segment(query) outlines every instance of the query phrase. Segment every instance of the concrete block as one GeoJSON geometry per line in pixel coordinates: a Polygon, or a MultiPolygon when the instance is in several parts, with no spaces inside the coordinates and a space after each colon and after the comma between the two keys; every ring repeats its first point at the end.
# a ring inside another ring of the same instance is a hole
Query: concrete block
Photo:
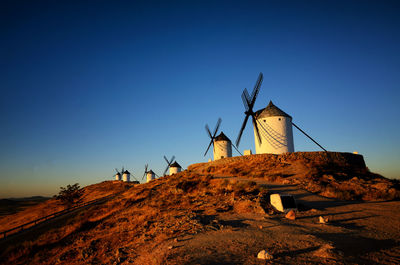
{"type": "Polygon", "coordinates": [[[270,197],[270,202],[272,206],[276,209],[281,212],[287,212],[291,210],[293,210],[297,211],[297,206],[295,200],[293,196],[288,194],[271,194],[270,197]]]}

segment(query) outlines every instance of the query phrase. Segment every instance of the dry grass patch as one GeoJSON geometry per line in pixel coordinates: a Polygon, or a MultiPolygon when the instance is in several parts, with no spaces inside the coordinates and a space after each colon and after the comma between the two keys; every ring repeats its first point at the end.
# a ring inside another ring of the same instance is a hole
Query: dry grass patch
{"type": "MultiPolygon", "coordinates": [[[[219,229],[217,223],[211,222],[217,213],[233,211],[238,212],[254,212],[258,211],[257,207],[250,206],[259,202],[259,196],[266,190],[253,182],[241,182],[214,178],[207,173],[206,175],[188,171],[136,186],[125,191],[121,195],[106,203],[94,206],[79,214],[64,221],[64,225],[44,233],[24,247],[20,244],[11,249],[2,257],[5,264],[24,263],[29,258],[31,262],[45,264],[67,263],[72,264],[82,264],[95,263],[99,260],[103,263],[113,263],[119,260],[133,262],[136,257],[141,257],[145,259],[154,247],[161,245],[179,236],[196,234],[205,231],[219,229]],[[130,255],[123,255],[124,251],[130,255]]],[[[145,262],[154,262],[149,259],[145,262]]]]}

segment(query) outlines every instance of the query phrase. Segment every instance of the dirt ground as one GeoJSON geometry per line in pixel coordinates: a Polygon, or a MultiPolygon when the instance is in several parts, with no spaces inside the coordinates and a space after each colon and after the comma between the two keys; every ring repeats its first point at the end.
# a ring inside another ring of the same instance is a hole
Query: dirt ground
{"type": "MultiPolygon", "coordinates": [[[[306,207],[310,210],[297,212],[296,220],[285,219],[284,214],[273,215],[255,214],[220,213],[209,217],[210,227],[215,227],[203,233],[177,238],[157,247],[154,251],[163,252],[160,256],[165,262],[154,262],[160,264],[214,264],[309,264],[315,263],[338,264],[400,264],[400,201],[384,202],[346,202],[329,199],[299,189],[293,185],[278,185],[268,184],[269,189],[274,192],[294,194],[298,203],[304,208],[306,207]],[[257,253],[264,249],[274,256],[270,261],[257,260],[257,253]],[[319,224],[319,215],[329,219],[327,224],[319,224]],[[165,248],[165,252],[159,249],[165,248]]],[[[141,260],[137,259],[135,264],[140,264],[141,260]]]]}
{"type": "MultiPolygon", "coordinates": [[[[0,264],[135,264],[139,265],[230,264],[400,264],[400,200],[383,201],[382,196],[375,196],[377,191],[386,196],[385,187],[393,188],[395,196],[399,191],[395,182],[365,171],[361,158],[351,155],[334,154],[339,162],[331,164],[330,173],[326,173],[327,167],[324,163],[327,154],[300,153],[280,156],[262,155],[234,158],[195,165],[181,173],[164,177],[139,185],[110,181],[94,184],[84,188],[86,200],[111,194],[117,195],[112,199],[42,224],[0,241],[0,264]],[[286,219],[284,214],[272,209],[266,200],[273,193],[289,193],[296,198],[298,209],[295,220],[286,219]],[[316,188],[336,184],[330,194],[336,196],[343,190],[342,185],[349,185],[353,191],[361,191],[359,198],[370,198],[376,201],[339,200],[321,196],[321,192],[312,192],[306,189],[308,181],[314,181],[316,188]],[[261,260],[256,257],[261,250],[265,250],[274,257],[269,260],[261,260]],[[360,161],[360,170],[353,170],[352,158],[360,161]],[[326,224],[319,223],[319,216],[329,220],[326,224]]],[[[34,218],[58,207],[52,199],[17,213],[0,218],[0,227],[8,227],[34,218]]]]}

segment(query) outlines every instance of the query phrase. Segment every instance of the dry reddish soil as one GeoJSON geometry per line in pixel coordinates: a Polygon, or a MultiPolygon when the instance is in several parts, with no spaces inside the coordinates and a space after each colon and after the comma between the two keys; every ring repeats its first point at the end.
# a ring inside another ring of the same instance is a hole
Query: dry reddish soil
{"type": "MultiPolygon", "coordinates": [[[[133,185],[110,181],[88,186],[85,194],[107,195],[115,191],[116,197],[104,203],[81,210],[9,238],[0,242],[0,262],[4,264],[313,264],[317,263],[332,264],[400,264],[400,201],[382,201],[382,195],[377,196],[366,195],[376,188],[368,186],[385,182],[394,192],[380,194],[398,194],[397,183],[369,172],[357,157],[359,162],[342,162],[353,161],[351,157],[341,161],[340,154],[335,154],[337,161],[331,162],[330,181],[340,186],[340,182],[347,182],[355,177],[365,183],[353,181],[352,190],[359,190],[359,198],[371,198],[375,201],[341,200],[324,197],[306,190],[300,179],[310,179],[310,175],[300,171],[313,172],[312,179],[318,176],[314,169],[307,166],[319,167],[316,171],[324,175],[323,162],[314,162],[321,158],[319,153],[305,163],[295,157],[274,157],[289,165],[283,166],[276,162],[263,165],[262,161],[270,156],[256,156],[192,165],[188,170],[171,176],[163,177],[145,184],[133,185]],[[270,193],[287,193],[295,195],[299,208],[295,220],[286,219],[284,214],[276,212],[268,203],[270,193]],[[257,253],[264,249],[274,256],[271,261],[257,260],[257,253]],[[299,170],[289,176],[279,175],[279,169],[299,170]],[[329,219],[327,224],[318,223],[319,215],[329,219]],[[231,173],[225,173],[217,168],[218,164],[231,173]],[[275,174],[272,182],[270,175],[275,174]]],[[[36,206],[16,214],[21,219],[25,211],[31,217],[36,206]]],[[[341,189],[333,189],[331,196],[342,196],[341,189]]],[[[316,186],[328,185],[317,181],[316,186]]],[[[10,221],[14,216],[6,216],[10,221]]]]}
{"type": "Polygon", "coordinates": [[[182,238],[189,240],[175,243],[178,249],[173,257],[173,262],[166,264],[221,264],[265,264],[256,258],[256,254],[263,249],[267,250],[275,257],[270,263],[279,264],[305,264],[316,263],[339,264],[400,264],[400,247],[399,243],[400,235],[400,201],[384,202],[352,202],[338,201],[321,197],[299,189],[295,185],[268,185],[270,192],[280,192],[292,194],[296,197],[299,204],[310,209],[298,212],[296,220],[288,220],[281,214],[266,215],[254,213],[219,214],[215,218],[218,224],[223,224],[216,230],[192,237],[182,238]],[[327,224],[318,223],[319,215],[329,219],[327,224]]]}

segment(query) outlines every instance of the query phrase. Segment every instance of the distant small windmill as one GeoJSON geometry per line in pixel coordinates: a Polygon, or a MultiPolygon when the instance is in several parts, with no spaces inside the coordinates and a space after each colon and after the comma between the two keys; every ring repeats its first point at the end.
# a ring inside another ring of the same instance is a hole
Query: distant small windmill
{"type": "Polygon", "coordinates": [[[122,180],[125,182],[130,182],[130,172],[128,170],[124,170],[126,171],[123,171],[122,180]]]}
{"type": "Polygon", "coordinates": [[[293,138],[292,125],[296,127],[301,132],[325,151],[327,151],[307,134],[292,122],[292,117],[274,105],[271,100],[266,108],[254,112],[253,108],[263,80],[263,74],[260,73],[251,95],[251,97],[246,88],[244,90],[242,94],[242,99],[245,109],[245,118],[236,141],[236,145],[238,148],[241,137],[247,123],[249,117],[251,116],[254,129],[255,145],[257,154],[264,153],[268,153],[279,154],[287,152],[294,152],[294,143],[293,138]]]}
{"type": "Polygon", "coordinates": [[[169,161],[165,155],[164,154],[164,158],[167,164],[167,166],[164,171],[163,174],[163,176],[165,176],[168,170],[171,166],[174,161],[175,157],[176,156],[172,156],[172,157],[169,161]]]}
{"type": "Polygon", "coordinates": [[[116,167],[115,170],[117,173],[113,176],[115,176],[115,180],[120,181],[122,180],[122,175],[124,171],[124,167],[122,167],[121,173],[116,167]]]}
{"type": "Polygon", "coordinates": [[[158,178],[159,176],[150,169],[149,171],[148,168],[148,164],[146,164],[145,167],[144,173],[142,179],[143,180],[146,175],[146,182],[148,182],[155,179],[156,175],[158,178]]]}
{"type": "Polygon", "coordinates": [[[117,173],[115,175],[115,180],[121,181],[121,180],[125,182],[131,182],[130,177],[131,177],[136,180],[132,182],[136,183],[140,183],[139,182],[129,171],[124,169],[124,167],[123,166],[121,171],[119,171],[116,167],[115,170],[117,173]]]}
{"type": "Polygon", "coordinates": [[[178,173],[182,171],[182,168],[180,164],[175,161],[176,162],[173,162],[170,166],[170,175],[172,175],[178,173]]]}
{"type": "Polygon", "coordinates": [[[167,166],[165,170],[164,171],[163,175],[165,176],[165,175],[169,168],[169,171],[170,169],[169,175],[175,174],[180,172],[182,171],[182,167],[175,161],[174,162],[175,156],[173,156],[169,161],[165,155],[164,157],[165,161],[167,162],[167,166]]]}
{"type": "Polygon", "coordinates": [[[139,184],[140,182],[135,178],[133,174],[132,174],[127,170],[126,169],[123,173],[122,178],[123,181],[136,183],[139,184]],[[135,180],[133,181],[131,181],[130,177],[131,177],[135,180]]]}
{"type": "Polygon", "coordinates": [[[218,160],[219,159],[228,157],[232,157],[232,146],[241,154],[232,143],[230,139],[221,131],[221,132],[217,137],[218,130],[223,119],[219,118],[215,127],[213,134],[211,132],[207,123],[205,126],[205,128],[208,135],[210,139],[210,142],[208,146],[204,155],[205,157],[207,153],[212,144],[213,146],[213,150],[214,160],[218,160]]]}

